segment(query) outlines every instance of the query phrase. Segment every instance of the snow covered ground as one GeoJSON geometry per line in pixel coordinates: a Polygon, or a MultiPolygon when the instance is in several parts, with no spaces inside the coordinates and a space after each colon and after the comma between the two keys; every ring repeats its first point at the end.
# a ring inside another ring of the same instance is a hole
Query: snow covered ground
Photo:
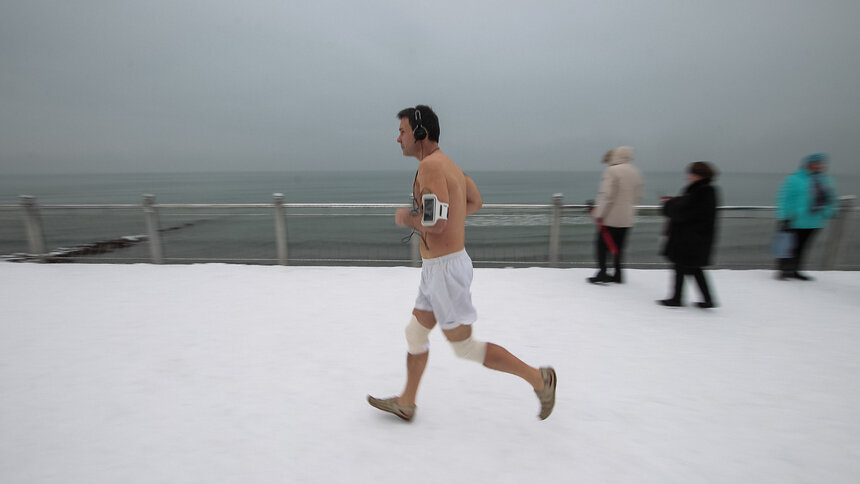
{"type": "MultiPolygon", "coordinates": [[[[849,483],[860,477],[860,272],[813,272],[816,282],[775,282],[768,271],[713,271],[709,273],[721,307],[714,310],[658,307],[653,300],[667,296],[670,274],[662,270],[630,270],[627,285],[595,286],[583,282],[590,269],[476,269],[472,295],[479,313],[475,337],[503,345],[531,365],[554,365],[559,378],[556,410],[547,421],[537,421],[538,403],[530,387],[520,379],[456,359],[438,329],[431,334],[431,353],[414,420],[410,424],[368,406],[365,395],[389,396],[400,392],[405,377],[403,332],[418,285],[418,268],[342,268],[221,265],[46,265],[2,263],[0,277],[0,483],[266,483],[281,482],[440,483],[444,482],[711,483],[849,483]]],[[[687,296],[699,297],[689,280],[687,296]]]]}

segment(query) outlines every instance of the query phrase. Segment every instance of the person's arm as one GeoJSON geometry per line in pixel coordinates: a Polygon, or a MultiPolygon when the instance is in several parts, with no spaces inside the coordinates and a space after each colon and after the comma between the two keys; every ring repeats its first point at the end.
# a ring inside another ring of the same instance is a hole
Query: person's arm
{"type": "Polygon", "coordinates": [[[665,202],[662,210],[664,215],[670,218],[673,222],[680,223],[685,223],[702,217],[705,211],[705,207],[702,201],[703,189],[687,192],[680,196],[674,197],[665,202]]]}
{"type": "Polygon", "coordinates": [[[465,175],[466,189],[466,214],[470,215],[478,211],[482,206],[482,197],[474,181],[469,177],[465,175]]]}
{"type": "Polygon", "coordinates": [[[777,194],[777,211],[776,218],[781,221],[787,221],[790,228],[792,220],[797,216],[796,202],[798,195],[794,186],[794,176],[788,176],[783,182],[777,194]]]}
{"type": "Polygon", "coordinates": [[[614,201],[616,195],[617,187],[616,189],[617,182],[609,166],[604,171],[601,181],[597,198],[596,206],[592,212],[592,217],[597,223],[601,223],[604,216],[610,209],[614,201]]]}
{"type": "Polygon", "coordinates": [[[443,232],[447,226],[447,220],[438,220],[433,226],[425,226],[421,224],[423,213],[423,205],[421,202],[421,197],[426,194],[434,194],[439,202],[449,203],[449,198],[446,179],[443,172],[439,169],[432,165],[423,166],[419,172],[417,178],[417,186],[419,187],[418,200],[419,207],[418,214],[412,215],[410,211],[406,209],[397,209],[395,216],[396,225],[407,226],[424,233],[438,234],[443,232]]]}

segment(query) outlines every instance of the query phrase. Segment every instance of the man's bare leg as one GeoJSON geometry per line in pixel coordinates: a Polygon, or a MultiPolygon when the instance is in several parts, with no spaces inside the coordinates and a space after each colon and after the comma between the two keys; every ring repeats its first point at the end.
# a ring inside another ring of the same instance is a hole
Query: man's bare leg
{"type": "MultiPolygon", "coordinates": [[[[413,354],[407,353],[406,365],[407,369],[407,379],[405,387],[403,391],[397,400],[398,404],[406,406],[414,406],[417,397],[417,393],[421,379],[425,370],[429,356],[429,351],[419,354],[413,354]]],[[[435,326],[436,322],[433,312],[414,309],[413,314],[422,326],[431,329],[435,326]]]]}
{"type": "Polygon", "coordinates": [[[416,355],[407,353],[406,365],[407,369],[407,378],[405,388],[397,400],[398,404],[405,406],[414,406],[415,404],[417,393],[424,370],[425,370],[429,355],[429,351],[416,355]]]}
{"type": "MultiPolygon", "coordinates": [[[[487,343],[486,352],[483,365],[488,368],[518,376],[526,381],[536,390],[542,390],[544,387],[544,382],[539,369],[528,365],[502,347],[492,343],[487,343]]],[[[462,325],[450,330],[443,330],[446,337],[450,342],[462,341],[471,336],[472,330],[471,325],[462,325]]]]}
{"type": "Polygon", "coordinates": [[[524,379],[536,390],[541,390],[544,386],[544,382],[539,369],[528,365],[502,347],[492,343],[487,343],[487,349],[484,364],[488,368],[516,375],[524,379]]]}
{"type": "MultiPolygon", "coordinates": [[[[553,367],[534,368],[524,363],[501,346],[486,342],[483,364],[485,367],[515,375],[520,377],[531,384],[542,407],[537,418],[544,420],[551,414],[555,404],[556,380],[556,375],[553,367]]],[[[456,343],[471,338],[471,325],[464,325],[447,331],[443,330],[449,342],[456,343]]]]}

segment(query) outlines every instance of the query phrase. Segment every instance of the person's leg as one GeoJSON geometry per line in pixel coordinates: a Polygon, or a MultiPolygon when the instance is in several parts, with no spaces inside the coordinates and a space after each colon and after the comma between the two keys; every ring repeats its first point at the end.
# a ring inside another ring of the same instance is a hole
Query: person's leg
{"type": "Polygon", "coordinates": [[[627,237],[629,231],[629,227],[609,227],[609,231],[616,246],[617,252],[614,256],[614,267],[615,271],[612,277],[612,282],[619,283],[623,283],[622,270],[623,254],[627,237]]]}
{"type": "Polygon", "coordinates": [[[411,421],[415,414],[416,407],[415,402],[419,385],[429,357],[429,334],[436,322],[432,312],[414,309],[412,318],[406,329],[406,337],[408,346],[407,359],[407,376],[405,388],[399,396],[387,398],[379,398],[368,395],[367,399],[370,405],[376,408],[393,414],[406,421],[411,421]]]}
{"type": "MultiPolygon", "coordinates": [[[[538,368],[531,367],[522,361],[502,347],[492,343],[486,343],[486,349],[485,356],[482,363],[485,367],[495,370],[519,376],[533,386],[535,390],[539,390],[543,388],[543,381],[538,368]]],[[[461,325],[452,329],[443,331],[449,342],[453,343],[463,341],[471,337],[472,331],[471,325],[461,325]]]]}
{"type": "Polygon", "coordinates": [[[693,268],[692,273],[697,283],[703,298],[703,302],[697,304],[699,307],[708,308],[715,306],[704,271],[699,267],[693,268]]]}
{"type": "Polygon", "coordinates": [[[794,235],[794,246],[791,253],[791,257],[785,261],[785,265],[783,267],[783,271],[788,277],[792,277],[798,270],[806,248],[809,235],[808,229],[791,229],[791,231],[794,235]]]}
{"type": "Polygon", "coordinates": [[[790,276],[800,279],[806,280],[810,277],[799,274],[806,251],[810,244],[812,238],[818,229],[795,229],[796,244],[794,253],[793,266],[790,271],[790,276]]]}
{"type": "Polygon", "coordinates": [[[683,288],[685,273],[686,272],[684,267],[678,264],[674,264],[674,278],[673,295],[668,299],[660,300],[657,302],[665,306],[681,306],[682,304],[683,288]]]}
{"type": "Polygon", "coordinates": [[[596,236],[596,241],[597,259],[599,271],[600,274],[605,274],[607,270],[607,247],[600,230],[598,228],[596,236]]]}
{"type": "Polygon", "coordinates": [[[798,260],[803,248],[800,239],[800,231],[797,229],[791,229],[794,241],[794,247],[792,248],[790,257],[786,259],[782,259],[781,269],[784,276],[789,277],[794,273],[798,265],[798,260]]]}
{"type": "Polygon", "coordinates": [[[598,267],[598,272],[593,276],[587,279],[589,282],[594,283],[608,282],[607,267],[607,247],[602,235],[601,231],[598,226],[595,243],[596,256],[598,267]]]}
{"type": "MultiPolygon", "coordinates": [[[[429,358],[429,349],[422,353],[414,354],[408,351],[406,360],[407,376],[406,383],[403,391],[397,399],[398,404],[406,406],[414,406],[416,399],[418,389],[429,358]]],[[[413,314],[421,325],[428,330],[432,330],[436,323],[435,317],[431,311],[426,311],[414,309],[413,314]]]]}
{"type": "Polygon", "coordinates": [[[481,361],[484,367],[518,376],[527,382],[532,386],[541,405],[538,417],[542,420],[547,418],[551,414],[554,407],[557,381],[556,373],[552,367],[535,368],[528,365],[501,346],[491,343],[480,343],[471,339],[471,325],[461,325],[447,330],[443,329],[443,333],[454,348],[458,356],[476,361],[481,361]],[[483,358],[475,358],[480,354],[483,358]]]}

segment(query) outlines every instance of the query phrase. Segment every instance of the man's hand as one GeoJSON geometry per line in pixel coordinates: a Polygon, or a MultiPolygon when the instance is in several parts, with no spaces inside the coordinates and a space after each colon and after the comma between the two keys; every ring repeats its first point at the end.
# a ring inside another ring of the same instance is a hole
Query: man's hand
{"type": "Polygon", "coordinates": [[[412,227],[412,215],[410,210],[405,208],[398,208],[395,213],[395,223],[399,226],[412,227]]]}

